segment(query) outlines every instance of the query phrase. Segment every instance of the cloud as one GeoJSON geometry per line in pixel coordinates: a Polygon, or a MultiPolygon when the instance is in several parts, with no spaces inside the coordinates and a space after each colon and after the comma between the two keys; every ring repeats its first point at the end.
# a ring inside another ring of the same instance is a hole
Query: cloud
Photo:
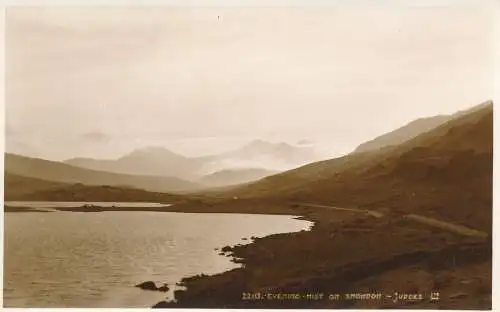
{"type": "MultiPolygon", "coordinates": [[[[67,9],[59,8],[9,8],[6,15],[6,103],[9,123],[15,122],[27,142],[52,142],[41,149],[48,153],[68,154],[77,152],[70,144],[108,142],[135,145],[135,140],[142,141],[204,137],[268,137],[272,135],[290,137],[290,143],[305,137],[320,142],[322,137],[350,149],[377,133],[383,133],[419,117],[454,112],[490,98],[491,70],[491,14],[485,10],[442,8],[339,9],[263,8],[244,9],[232,8],[67,9]]],[[[114,153],[117,149],[102,145],[80,149],[89,153],[114,153]]]]}
{"type": "Polygon", "coordinates": [[[303,139],[296,142],[298,143],[295,144],[303,146],[305,145],[306,146],[312,145],[315,143],[311,140],[307,139],[303,139]]]}
{"type": "Polygon", "coordinates": [[[109,136],[101,132],[97,131],[93,131],[91,132],[85,133],[81,135],[81,138],[87,141],[96,142],[105,142],[110,140],[109,136]]]}

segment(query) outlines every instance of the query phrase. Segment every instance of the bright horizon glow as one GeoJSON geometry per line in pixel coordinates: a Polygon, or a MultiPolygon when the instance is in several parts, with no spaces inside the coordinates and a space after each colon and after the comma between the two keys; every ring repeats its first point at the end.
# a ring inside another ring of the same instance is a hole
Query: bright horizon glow
{"type": "Polygon", "coordinates": [[[239,8],[235,7],[217,8],[8,8],[6,15],[6,151],[55,160],[77,157],[113,158],[144,146],[162,146],[186,155],[203,155],[235,148],[255,139],[293,143],[303,139],[313,140],[319,149],[332,156],[348,153],[360,144],[418,118],[456,112],[493,98],[493,11],[487,6],[464,7],[456,6],[432,7],[387,6],[383,7],[334,6],[327,8],[239,8]]]}

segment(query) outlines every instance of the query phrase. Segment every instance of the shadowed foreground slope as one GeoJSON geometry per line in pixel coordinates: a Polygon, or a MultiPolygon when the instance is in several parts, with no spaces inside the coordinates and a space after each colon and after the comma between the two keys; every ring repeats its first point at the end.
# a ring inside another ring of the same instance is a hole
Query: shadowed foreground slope
{"type": "Polygon", "coordinates": [[[491,309],[492,153],[493,119],[492,104],[479,110],[456,118],[434,129],[400,145],[313,164],[259,181],[231,191],[224,196],[239,196],[238,200],[216,201],[203,207],[187,205],[172,208],[185,211],[240,211],[262,213],[284,213],[300,215],[316,223],[310,232],[273,235],[257,240],[252,244],[231,248],[232,253],[245,267],[212,276],[198,276],[182,280],[188,291],[176,291],[177,303],[161,302],[155,307],[210,308],[393,308],[462,309],[491,309]],[[460,231],[450,231],[431,222],[418,222],[431,219],[442,220],[442,224],[455,224],[491,234],[488,236],[472,236],[460,231]],[[301,203],[321,204],[339,207],[370,209],[384,213],[378,217],[347,210],[339,210],[308,206],[301,203]],[[384,295],[380,300],[348,300],[343,295],[350,293],[380,293],[384,295]],[[422,300],[400,300],[395,302],[385,296],[396,293],[422,294],[422,300]],[[279,299],[276,294],[301,294],[301,300],[279,299]],[[430,301],[430,292],[440,292],[440,300],[430,301]],[[324,294],[324,299],[311,299],[304,294],[324,294]],[[328,300],[328,294],[342,294],[341,300],[328,300]],[[264,299],[259,299],[245,294],[258,294],[264,299]],[[425,217],[409,218],[408,214],[425,217]]]}

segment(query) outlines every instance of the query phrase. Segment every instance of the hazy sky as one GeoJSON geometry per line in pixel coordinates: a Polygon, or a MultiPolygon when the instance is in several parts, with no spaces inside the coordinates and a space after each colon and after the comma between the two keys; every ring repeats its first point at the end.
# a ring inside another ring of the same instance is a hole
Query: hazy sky
{"type": "Polygon", "coordinates": [[[418,117],[452,113],[492,98],[492,50],[493,12],[489,7],[420,7],[388,6],[382,7],[338,6],[326,8],[172,8],[8,8],[6,15],[6,63],[7,151],[53,159],[61,159],[75,156],[116,157],[134,148],[149,145],[161,145],[186,154],[208,153],[242,144],[251,139],[286,140],[291,143],[304,139],[315,141],[322,150],[337,155],[348,152],[364,141],[403,125],[418,117]]]}

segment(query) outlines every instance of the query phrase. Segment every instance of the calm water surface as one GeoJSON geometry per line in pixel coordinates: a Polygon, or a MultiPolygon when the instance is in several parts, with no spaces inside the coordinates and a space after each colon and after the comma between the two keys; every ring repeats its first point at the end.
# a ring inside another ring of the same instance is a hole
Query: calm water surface
{"type": "Polygon", "coordinates": [[[135,212],[120,211],[92,213],[64,212],[39,213],[35,212],[5,213],[4,224],[4,307],[149,307],[166,297],[171,298],[172,292],[167,293],[144,291],[132,286],[150,279],[158,284],[167,283],[171,287],[182,278],[202,273],[215,274],[237,267],[228,257],[218,255],[216,248],[248,242],[241,238],[253,236],[261,237],[276,233],[294,232],[309,228],[312,223],[287,216],[229,214],[190,214],[163,212],[135,212]]]}

